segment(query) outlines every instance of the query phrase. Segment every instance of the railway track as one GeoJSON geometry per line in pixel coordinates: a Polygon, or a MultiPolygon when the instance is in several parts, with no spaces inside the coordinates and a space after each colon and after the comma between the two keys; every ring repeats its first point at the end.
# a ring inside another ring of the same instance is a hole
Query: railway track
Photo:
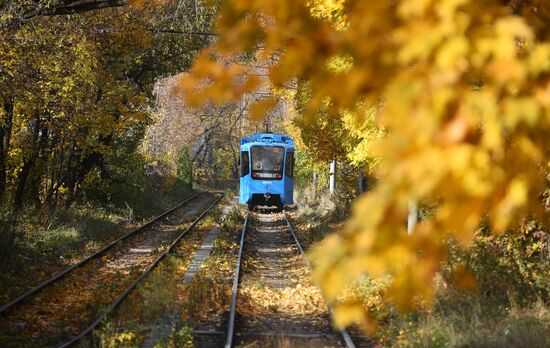
{"type": "Polygon", "coordinates": [[[21,346],[46,346],[65,347],[73,345],[95,329],[130,293],[144,277],[152,271],[178,244],[221,199],[222,195],[217,196],[209,193],[198,193],[178,205],[118,239],[91,255],[14,299],[0,308],[0,346],[16,347],[21,346]],[[191,216],[199,214],[190,224],[184,224],[191,216]]]}
{"type": "Polygon", "coordinates": [[[269,215],[250,213],[246,215],[240,237],[240,242],[233,282],[231,303],[225,331],[219,331],[195,330],[195,344],[199,347],[212,347],[225,345],[226,348],[258,344],[267,347],[279,346],[342,347],[355,347],[353,340],[345,330],[336,333],[331,327],[328,308],[324,304],[316,287],[306,279],[310,267],[300,243],[285,213],[269,215]],[[256,312],[250,309],[250,302],[258,301],[262,294],[250,292],[254,287],[279,301],[273,309],[268,306],[256,312]],[[293,295],[301,297],[300,304],[288,303],[289,299],[283,296],[291,291],[298,291],[293,295]],[[222,334],[226,341],[221,343],[222,334]],[[300,291],[305,291],[303,297],[300,291]]]}

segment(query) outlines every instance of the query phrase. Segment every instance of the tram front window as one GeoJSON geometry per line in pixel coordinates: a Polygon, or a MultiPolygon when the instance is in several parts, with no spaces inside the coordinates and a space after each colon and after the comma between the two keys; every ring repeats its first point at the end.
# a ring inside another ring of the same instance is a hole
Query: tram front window
{"type": "Polygon", "coordinates": [[[254,179],[273,179],[278,180],[282,179],[282,175],[284,159],[284,148],[279,146],[251,146],[252,177],[254,179]]]}

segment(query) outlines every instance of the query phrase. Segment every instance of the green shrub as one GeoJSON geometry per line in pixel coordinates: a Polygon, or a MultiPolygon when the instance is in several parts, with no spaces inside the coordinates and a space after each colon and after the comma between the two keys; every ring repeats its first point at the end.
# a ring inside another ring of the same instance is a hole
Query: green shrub
{"type": "Polygon", "coordinates": [[[470,247],[461,249],[456,242],[449,242],[449,260],[443,265],[441,274],[436,280],[435,307],[399,316],[388,304],[377,302],[378,295],[385,290],[383,282],[375,282],[365,277],[350,289],[350,295],[359,298],[380,325],[372,335],[381,345],[406,347],[550,347],[550,311],[548,307],[550,283],[548,272],[550,268],[549,237],[547,230],[541,223],[526,219],[517,231],[509,231],[499,236],[492,235],[487,227],[483,226],[477,233],[470,247]],[[460,290],[455,282],[451,271],[464,266],[471,272],[477,282],[477,288],[471,291],[460,290]]]}
{"type": "Polygon", "coordinates": [[[463,263],[474,275],[482,296],[506,302],[510,300],[522,304],[528,304],[540,298],[548,303],[550,291],[550,278],[547,273],[550,268],[550,235],[541,223],[531,220],[526,220],[517,231],[509,231],[499,236],[492,235],[486,225],[478,231],[471,247],[462,250],[454,243],[450,243],[450,256],[447,271],[463,263]]]}
{"type": "Polygon", "coordinates": [[[178,158],[178,165],[177,172],[178,178],[182,184],[190,189],[192,188],[193,178],[193,171],[192,162],[190,157],[188,148],[184,147],[180,151],[178,158]]]}
{"type": "Polygon", "coordinates": [[[84,343],[84,346],[97,346],[101,348],[139,347],[142,340],[138,335],[131,331],[125,330],[120,330],[112,325],[112,324],[108,322],[101,326],[100,330],[96,331],[94,334],[97,338],[98,345],[94,345],[87,342],[84,343]]]}
{"type": "Polygon", "coordinates": [[[174,346],[180,348],[190,348],[194,347],[193,340],[193,331],[192,327],[184,326],[173,334],[173,336],[174,346]]]}

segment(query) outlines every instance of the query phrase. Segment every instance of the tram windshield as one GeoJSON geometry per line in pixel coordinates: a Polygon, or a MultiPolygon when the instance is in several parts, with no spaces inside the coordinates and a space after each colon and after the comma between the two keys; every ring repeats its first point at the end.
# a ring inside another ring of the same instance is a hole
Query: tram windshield
{"type": "Polygon", "coordinates": [[[284,147],[278,146],[251,146],[252,177],[254,179],[273,179],[278,180],[282,179],[282,175],[284,160],[284,147]]]}

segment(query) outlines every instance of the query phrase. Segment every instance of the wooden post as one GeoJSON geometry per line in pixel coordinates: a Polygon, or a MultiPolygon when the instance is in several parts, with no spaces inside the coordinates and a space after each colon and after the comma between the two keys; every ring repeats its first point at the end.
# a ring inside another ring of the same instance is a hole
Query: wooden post
{"type": "Polygon", "coordinates": [[[330,163],[330,171],[329,186],[329,190],[331,195],[334,195],[335,191],[336,181],[336,176],[335,178],[336,172],[336,164],[337,166],[336,160],[332,160],[330,163]]]}

